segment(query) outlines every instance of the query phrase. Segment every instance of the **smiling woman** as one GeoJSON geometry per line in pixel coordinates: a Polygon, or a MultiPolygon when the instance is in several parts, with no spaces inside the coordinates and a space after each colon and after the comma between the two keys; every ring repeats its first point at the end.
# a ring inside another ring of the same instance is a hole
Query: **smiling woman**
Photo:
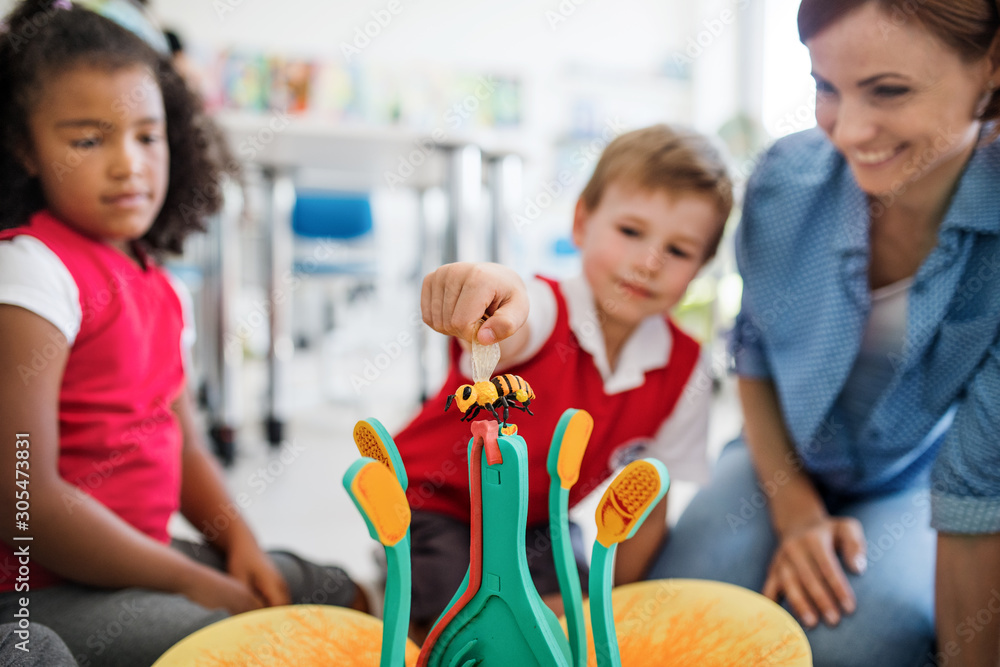
{"type": "Polygon", "coordinates": [[[981,119],[992,93],[993,63],[987,58],[966,59],[915,19],[896,23],[874,3],[865,4],[833,24],[807,37],[817,86],[816,121],[845,158],[862,190],[889,203],[897,203],[926,210],[928,221],[939,216],[939,209],[971,154],[979,134],[981,119]]]}
{"type": "Polygon", "coordinates": [[[967,665],[997,664],[1000,621],[969,636],[961,622],[987,606],[990,590],[1000,585],[1000,452],[994,442],[1000,416],[1000,282],[983,280],[982,271],[992,274],[1000,248],[1000,144],[997,140],[1000,14],[995,0],[803,0],[799,9],[800,37],[808,48],[817,85],[816,112],[819,128],[785,138],[769,150],[749,182],[736,247],[745,290],[732,344],[745,421],[744,434],[723,451],[713,482],[695,498],[679,521],[654,570],[655,576],[709,578],[745,585],[781,601],[806,625],[816,665],[918,666],[933,657],[936,621],[938,648],[967,665]],[[758,488],[766,490],[766,513],[741,513],[747,498],[763,498],[758,488]],[[766,317],[778,303],[787,305],[780,319],[766,317]]]}

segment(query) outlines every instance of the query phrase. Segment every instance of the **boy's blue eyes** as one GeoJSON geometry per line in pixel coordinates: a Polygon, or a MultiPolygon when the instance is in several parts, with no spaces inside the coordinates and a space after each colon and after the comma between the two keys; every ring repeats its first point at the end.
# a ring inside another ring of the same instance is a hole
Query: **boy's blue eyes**
{"type": "MultiPolygon", "coordinates": [[[[675,245],[667,245],[666,252],[668,254],[683,259],[691,258],[691,253],[675,245]]],[[[619,231],[627,237],[633,238],[637,238],[641,236],[641,232],[637,229],[625,226],[619,226],[619,231]]]]}

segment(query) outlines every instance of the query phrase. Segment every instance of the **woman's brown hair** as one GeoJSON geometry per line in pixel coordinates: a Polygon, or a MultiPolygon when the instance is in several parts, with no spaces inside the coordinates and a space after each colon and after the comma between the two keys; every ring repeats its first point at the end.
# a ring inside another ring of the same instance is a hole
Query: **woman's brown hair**
{"type": "MultiPolygon", "coordinates": [[[[995,65],[1000,63],[997,40],[1000,29],[1000,0],[802,0],[798,13],[798,27],[800,39],[803,43],[845,15],[871,2],[875,3],[883,15],[881,28],[886,32],[899,28],[910,20],[917,20],[932,34],[952,49],[967,62],[973,62],[988,56],[993,58],[995,65]]],[[[980,116],[983,121],[1000,120],[1000,88],[993,91],[980,116]]]]}

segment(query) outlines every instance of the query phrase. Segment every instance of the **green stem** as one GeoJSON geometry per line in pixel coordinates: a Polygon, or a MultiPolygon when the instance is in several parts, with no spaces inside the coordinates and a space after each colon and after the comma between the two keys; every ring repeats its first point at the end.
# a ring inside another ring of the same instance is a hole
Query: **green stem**
{"type": "Polygon", "coordinates": [[[587,658],[586,630],[582,615],[582,593],[576,564],[569,532],[568,515],[568,500],[569,490],[562,488],[558,479],[553,477],[550,487],[549,502],[550,532],[557,577],[564,607],[564,612],[567,622],[568,636],[574,667],[585,667],[587,658]]]}
{"type": "Polygon", "coordinates": [[[411,601],[410,538],[409,529],[405,538],[393,546],[385,548],[387,563],[387,578],[384,598],[383,633],[380,667],[404,667],[411,601]]]}
{"type": "Polygon", "coordinates": [[[621,663],[615,630],[611,599],[614,571],[614,558],[617,544],[606,547],[595,541],[593,549],[589,585],[591,621],[598,667],[621,667],[621,663]]]}

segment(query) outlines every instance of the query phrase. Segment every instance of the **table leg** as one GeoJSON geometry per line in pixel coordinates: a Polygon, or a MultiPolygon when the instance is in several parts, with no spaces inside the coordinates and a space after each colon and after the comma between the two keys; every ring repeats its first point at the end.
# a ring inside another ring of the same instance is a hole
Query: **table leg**
{"type": "Polygon", "coordinates": [[[512,230],[509,221],[522,196],[522,162],[520,156],[510,155],[490,157],[487,175],[492,207],[488,241],[488,257],[490,261],[509,265],[513,258],[509,236],[512,230]]]}
{"type": "Polygon", "coordinates": [[[233,463],[236,451],[236,436],[241,420],[240,378],[242,373],[243,340],[236,334],[234,300],[240,289],[241,259],[239,224],[243,208],[242,190],[234,184],[224,186],[224,209],[210,220],[206,240],[204,291],[200,315],[202,324],[199,340],[204,342],[206,370],[204,403],[208,414],[209,434],[216,456],[226,465],[233,463]]]}
{"type": "Polygon", "coordinates": [[[443,261],[446,263],[458,261],[479,261],[485,258],[480,250],[482,245],[481,225],[482,161],[482,152],[478,147],[469,145],[451,147],[448,157],[447,172],[448,219],[444,237],[443,261]]]}
{"type": "Polygon", "coordinates": [[[293,272],[291,218],[295,195],[291,177],[286,173],[267,167],[263,171],[267,204],[267,237],[271,240],[268,249],[268,293],[270,333],[267,358],[268,378],[266,397],[266,434],[269,444],[276,446],[285,439],[285,423],[287,415],[286,377],[287,365],[295,352],[290,330],[292,294],[295,284],[293,272]]]}

